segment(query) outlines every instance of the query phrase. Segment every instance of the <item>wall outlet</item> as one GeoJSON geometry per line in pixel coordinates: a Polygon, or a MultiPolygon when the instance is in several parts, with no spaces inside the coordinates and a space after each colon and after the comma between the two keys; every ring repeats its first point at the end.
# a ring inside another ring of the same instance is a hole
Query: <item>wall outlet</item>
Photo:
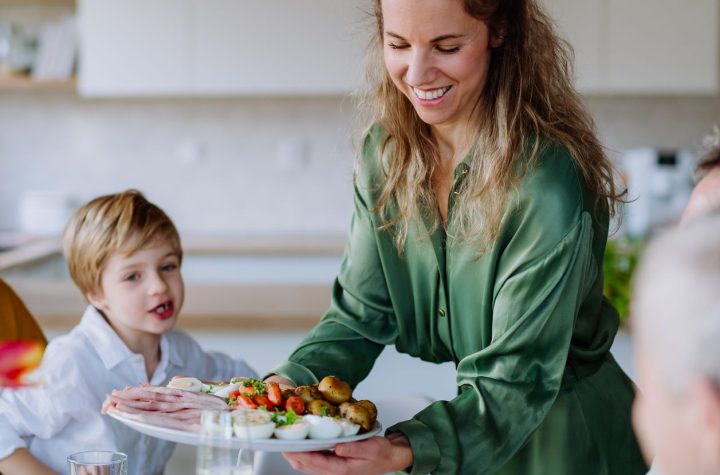
{"type": "Polygon", "coordinates": [[[297,172],[307,167],[310,160],[310,148],[307,140],[299,138],[288,138],[277,141],[275,148],[275,167],[278,172],[297,172]]]}
{"type": "Polygon", "coordinates": [[[181,164],[186,165],[194,165],[202,162],[207,159],[207,144],[205,140],[194,138],[185,138],[178,143],[175,150],[175,155],[181,164]]]}

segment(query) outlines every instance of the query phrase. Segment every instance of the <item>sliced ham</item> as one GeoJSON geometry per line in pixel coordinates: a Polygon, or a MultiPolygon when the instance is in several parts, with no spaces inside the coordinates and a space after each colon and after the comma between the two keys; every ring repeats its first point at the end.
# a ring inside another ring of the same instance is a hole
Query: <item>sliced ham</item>
{"type": "Polygon", "coordinates": [[[137,387],[127,387],[121,390],[114,390],[108,396],[101,409],[102,413],[107,413],[111,411],[118,411],[128,418],[153,425],[192,431],[199,431],[200,425],[200,418],[203,410],[224,410],[229,409],[227,404],[223,398],[211,395],[158,386],[142,385],[137,387]]]}

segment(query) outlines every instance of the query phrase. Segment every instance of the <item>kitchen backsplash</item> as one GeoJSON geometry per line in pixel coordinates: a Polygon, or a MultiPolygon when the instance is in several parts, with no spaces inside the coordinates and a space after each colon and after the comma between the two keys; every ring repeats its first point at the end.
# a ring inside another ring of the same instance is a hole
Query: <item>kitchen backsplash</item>
{"type": "MultiPolygon", "coordinates": [[[[267,98],[84,100],[70,93],[0,93],[0,231],[20,228],[18,208],[24,192],[42,190],[66,192],[81,202],[97,195],[135,187],[168,211],[183,233],[314,234],[340,234],[346,231],[352,209],[352,162],[357,138],[352,102],[338,98],[267,98]]],[[[603,141],[612,156],[630,147],[645,146],[698,149],[703,135],[720,121],[720,99],[704,97],[608,97],[587,99],[603,141]]]]}

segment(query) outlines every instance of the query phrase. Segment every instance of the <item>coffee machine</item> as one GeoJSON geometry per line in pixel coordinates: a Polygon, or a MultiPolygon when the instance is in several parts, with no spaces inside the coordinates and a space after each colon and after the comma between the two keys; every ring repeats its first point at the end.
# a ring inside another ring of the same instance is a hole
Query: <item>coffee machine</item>
{"type": "Polygon", "coordinates": [[[621,156],[620,165],[628,192],[627,198],[629,202],[624,207],[621,230],[625,234],[635,237],[645,236],[656,227],[677,220],[681,215],[687,203],[693,187],[693,171],[696,159],[692,154],[685,150],[660,150],[649,146],[625,151],[621,156]]]}

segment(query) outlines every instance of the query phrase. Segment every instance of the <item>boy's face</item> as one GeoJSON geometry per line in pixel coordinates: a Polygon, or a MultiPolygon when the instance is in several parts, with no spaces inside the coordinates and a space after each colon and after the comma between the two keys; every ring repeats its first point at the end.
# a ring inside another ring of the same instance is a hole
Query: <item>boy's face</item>
{"type": "Polygon", "coordinates": [[[111,325],[130,348],[137,351],[148,336],[156,337],[172,329],[175,324],[184,300],[184,285],[180,271],[179,258],[172,246],[168,244],[157,244],[140,250],[129,256],[125,256],[122,252],[113,253],[108,259],[101,276],[102,295],[88,295],[91,303],[105,314],[111,325]]]}
{"type": "Polygon", "coordinates": [[[697,387],[693,387],[679,394],[668,385],[657,362],[640,346],[636,351],[635,363],[638,379],[639,390],[636,395],[633,410],[633,423],[647,461],[655,457],[657,464],[664,475],[679,475],[716,473],[711,467],[714,463],[707,458],[708,435],[713,431],[706,431],[707,427],[703,422],[704,404],[698,397],[697,387]]]}

